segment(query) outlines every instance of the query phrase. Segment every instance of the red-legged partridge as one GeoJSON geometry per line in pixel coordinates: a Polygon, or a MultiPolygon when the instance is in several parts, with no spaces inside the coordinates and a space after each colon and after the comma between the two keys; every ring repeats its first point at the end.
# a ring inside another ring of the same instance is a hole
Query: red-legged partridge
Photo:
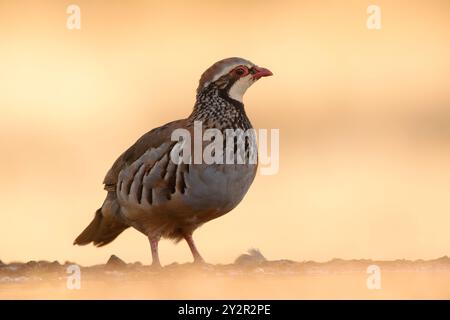
{"type": "MultiPolygon", "coordinates": [[[[206,222],[224,215],[238,205],[248,190],[255,177],[257,162],[234,163],[174,162],[171,153],[179,141],[173,141],[172,134],[176,129],[184,129],[193,134],[196,123],[200,123],[204,133],[206,129],[217,129],[224,133],[227,129],[235,129],[250,130],[252,126],[245,112],[242,100],[246,89],[262,77],[273,75],[270,71],[241,58],[229,58],[217,62],[205,71],[201,77],[197,91],[196,103],[192,112],[188,118],[171,122],[145,134],[118,158],[106,175],[104,182],[107,195],[102,207],[96,211],[94,219],[76,239],[73,244],[84,245],[92,242],[95,246],[102,246],[111,242],[123,231],[130,226],[146,235],[150,242],[154,266],[160,266],[158,251],[158,243],[161,237],[179,241],[184,238],[191,249],[195,262],[203,262],[202,258],[197,250],[192,237],[193,231],[206,222]]],[[[231,152],[237,153],[236,145],[231,152]]],[[[246,140],[245,147],[250,146],[246,140]]],[[[224,150],[227,143],[223,142],[224,150]]]]}

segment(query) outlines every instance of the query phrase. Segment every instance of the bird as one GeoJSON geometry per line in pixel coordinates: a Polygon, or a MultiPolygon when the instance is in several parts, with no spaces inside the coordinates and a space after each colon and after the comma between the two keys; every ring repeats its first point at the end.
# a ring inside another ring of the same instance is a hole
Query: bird
{"type": "MultiPolygon", "coordinates": [[[[172,155],[178,142],[172,139],[173,131],[180,129],[195,134],[194,130],[195,124],[200,123],[202,129],[214,129],[222,133],[228,130],[253,130],[252,125],[244,109],[243,97],[247,89],[261,78],[274,75],[269,69],[258,66],[248,60],[237,57],[231,57],[216,62],[201,75],[192,112],[187,118],[173,121],[147,132],[117,158],[107,173],[103,182],[107,195],[101,207],[96,211],[93,219],[75,240],[73,245],[86,245],[92,243],[97,247],[101,247],[113,241],[125,230],[130,227],[144,234],[149,240],[152,258],[152,266],[160,268],[161,264],[158,250],[159,239],[165,238],[178,242],[184,239],[187,243],[193,256],[194,263],[206,263],[197,248],[193,238],[194,231],[202,225],[229,212],[239,204],[249,189],[256,175],[257,162],[231,163],[213,163],[186,161],[174,161],[172,155]]],[[[233,138],[231,153],[237,157],[236,139],[233,138]]],[[[227,152],[224,142],[219,151],[227,152]]],[[[249,148],[249,139],[245,139],[245,148],[249,148]]],[[[245,156],[248,161],[249,151],[245,149],[245,156]]]]}

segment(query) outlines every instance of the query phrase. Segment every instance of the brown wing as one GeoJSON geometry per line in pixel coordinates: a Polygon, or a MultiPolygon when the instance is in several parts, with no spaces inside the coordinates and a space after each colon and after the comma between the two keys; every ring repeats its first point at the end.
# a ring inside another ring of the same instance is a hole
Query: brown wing
{"type": "Polygon", "coordinates": [[[140,138],[116,160],[111,168],[106,175],[103,182],[106,190],[115,192],[119,174],[122,170],[124,168],[130,165],[144,154],[148,150],[151,148],[156,148],[166,141],[170,141],[173,130],[183,127],[187,119],[183,119],[168,123],[162,126],[149,131],[140,138]]]}

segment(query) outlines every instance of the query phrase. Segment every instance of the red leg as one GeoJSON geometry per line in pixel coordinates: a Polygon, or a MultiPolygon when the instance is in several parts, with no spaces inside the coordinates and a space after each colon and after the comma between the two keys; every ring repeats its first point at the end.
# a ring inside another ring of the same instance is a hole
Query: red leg
{"type": "Polygon", "coordinates": [[[188,244],[191,251],[193,255],[195,264],[196,263],[204,263],[204,259],[201,256],[196,247],[193,239],[192,234],[186,234],[184,237],[184,238],[188,244]]]}
{"type": "Polygon", "coordinates": [[[152,237],[148,236],[151,248],[152,258],[152,267],[161,267],[161,264],[159,258],[158,249],[158,245],[160,238],[158,237],[152,237]]]}

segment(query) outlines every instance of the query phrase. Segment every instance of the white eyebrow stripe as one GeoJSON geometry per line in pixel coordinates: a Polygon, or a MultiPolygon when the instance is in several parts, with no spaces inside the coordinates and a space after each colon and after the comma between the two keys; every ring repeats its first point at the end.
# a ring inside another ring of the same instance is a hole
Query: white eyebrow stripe
{"type": "Polygon", "coordinates": [[[203,87],[209,86],[208,85],[212,82],[214,82],[224,75],[229,73],[232,70],[238,66],[245,66],[249,69],[250,69],[254,66],[250,64],[240,63],[236,63],[222,68],[222,70],[215,75],[212,80],[205,83],[203,87]]]}

